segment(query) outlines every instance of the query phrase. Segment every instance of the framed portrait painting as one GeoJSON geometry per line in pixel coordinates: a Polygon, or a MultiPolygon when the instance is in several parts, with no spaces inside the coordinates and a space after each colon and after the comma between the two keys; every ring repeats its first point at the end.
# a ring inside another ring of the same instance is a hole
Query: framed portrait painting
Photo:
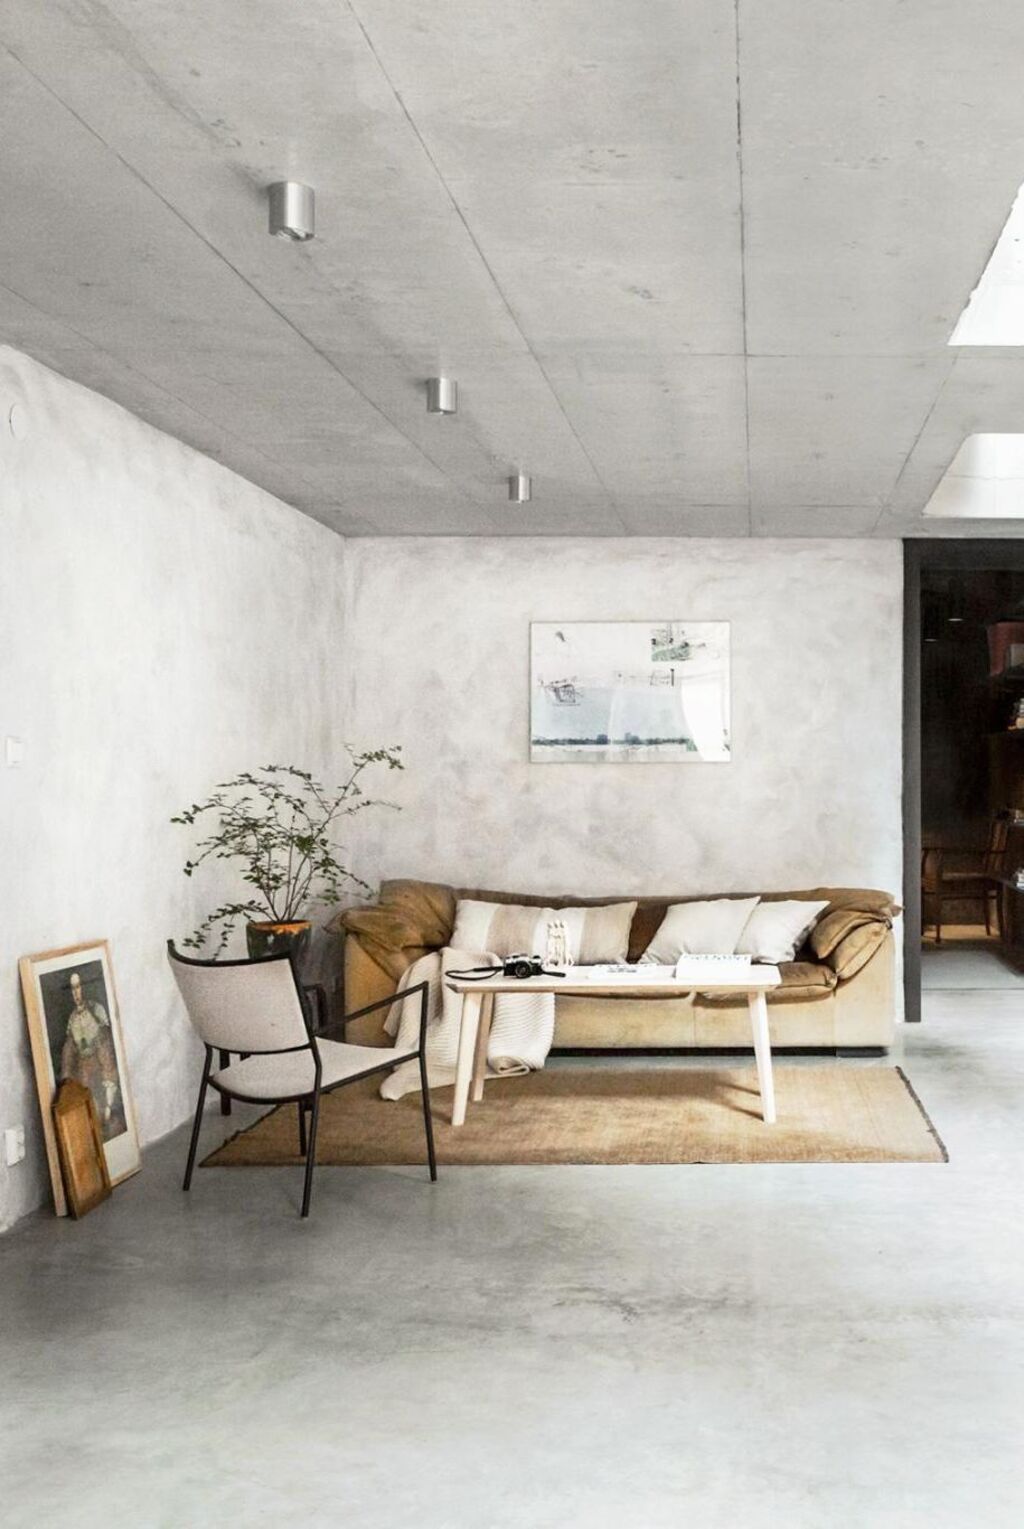
{"type": "Polygon", "coordinates": [[[115,1185],[139,1170],[141,1159],[108,943],[100,941],[21,958],[19,966],[55,1206],[58,1215],[68,1214],[53,1119],[53,1107],[59,1084],[69,1078],[88,1089],[94,1102],[110,1184],[115,1185]]]}

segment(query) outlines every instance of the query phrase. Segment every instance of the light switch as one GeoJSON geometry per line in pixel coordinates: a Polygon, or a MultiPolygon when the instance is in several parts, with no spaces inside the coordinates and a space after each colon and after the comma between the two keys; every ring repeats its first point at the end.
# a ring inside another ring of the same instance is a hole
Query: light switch
{"type": "Polygon", "coordinates": [[[5,739],[5,765],[9,768],[16,768],[22,766],[24,751],[23,739],[8,735],[5,739]]]}

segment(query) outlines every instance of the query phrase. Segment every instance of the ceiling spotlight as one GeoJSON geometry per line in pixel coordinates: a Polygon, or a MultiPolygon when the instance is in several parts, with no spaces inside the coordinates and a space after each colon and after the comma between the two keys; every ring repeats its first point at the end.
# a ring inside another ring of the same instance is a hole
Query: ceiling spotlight
{"type": "Polygon", "coordinates": [[[458,385],[456,380],[441,376],[429,378],[427,382],[427,409],[429,413],[453,415],[458,412],[458,385]]]}
{"type": "Polygon", "coordinates": [[[508,480],[509,500],[514,503],[520,504],[528,502],[532,499],[532,481],[530,476],[521,472],[517,472],[509,476],[508,480]]]}
{"type": "Polygon", "coordinates": [[[268,186],[269,218],[269,232],[274,236],[300,242],[313,239],[315,230],[315,194],[310,186],[294,181],[279,181],[268,186]]]}

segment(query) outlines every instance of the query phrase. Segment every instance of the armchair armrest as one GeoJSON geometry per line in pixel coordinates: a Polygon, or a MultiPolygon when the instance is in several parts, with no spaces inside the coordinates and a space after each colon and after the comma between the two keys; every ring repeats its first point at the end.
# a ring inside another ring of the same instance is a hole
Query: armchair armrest
{"type": "Polygon", "coordinates": [[[370,1013],[389,1008],[420,992],[423,996],[421,1002],[425,1003],[429,985],[426,981],[422,981],[385,998],[374,1001],[342,1016],[327,1027],[323,1033],[327,1035],[336,1030],[343,1030],[349,1023],[370,1013]]]}

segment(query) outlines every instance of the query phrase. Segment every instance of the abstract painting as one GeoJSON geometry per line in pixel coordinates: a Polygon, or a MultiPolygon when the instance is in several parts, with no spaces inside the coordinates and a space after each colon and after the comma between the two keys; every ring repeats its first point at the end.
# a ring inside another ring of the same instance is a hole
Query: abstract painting
{"type": "Polygon", "coordinates": [[[531,761],[536,762],[729,762],[731,749],[729,727],[729,622],[672,620],[652,621],[533,623],[531,627],[531,761]]]}

